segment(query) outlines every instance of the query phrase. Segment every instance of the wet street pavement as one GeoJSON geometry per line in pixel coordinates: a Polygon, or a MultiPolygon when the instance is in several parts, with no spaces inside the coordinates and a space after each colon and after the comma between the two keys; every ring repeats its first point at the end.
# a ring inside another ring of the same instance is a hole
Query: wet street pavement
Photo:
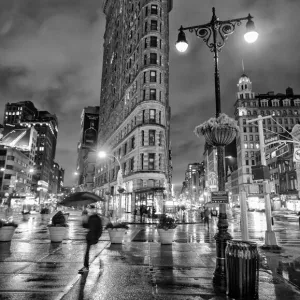
{"type": "MultiPolygon", "coordinates": [[[[22,221],[22,215],[14,217],[19,224],[11,243],[0,242],[0,299],[53,299],[57,300],[86,299],[138,299],[226,299],[225,294],[215,289],[212,284],[212,280],[215,264],[215,242],[213,237],[216,231],[216,220],[212,220],[209,229],[204,227],[204,223],[194,224],[182,224],[177,227],[175,239],[173,245],[161,246],[157,232],[154,225],[131,224],[122,245],[111,245],[109,240],[108,233],[104,231],[99,243],[91,248],[90,259],[91,264],[89,274],[82,276],[77,274],[78,269],[82,267],[86,231],[81,226],[80,212],[71,211],[67,235],[63,243],[50,243],[47,228],[47,222],[41,220],[39,214],[34,215],[27,221],[22,221]]],[[[281,252],[260,251],[261,257],[260,279],[259,288],[260,299],[300,299],[300,292],[283,277],[299,287],[300,271],[300,234],[298,222],[289,222],[284,218],[276,216],[274,228],[279,244],[283,247],[281,252]]],[[[249,217],[249,225],[250,239],[256,241],[259,245],[263,244],[265,226],[265,218],[263,213],[250,212],[249,217]]],[[[239,229],[237,225],[239,221],[239,213],[229,214],[229,233],[236,239],[240,238],[239,229]]]]}

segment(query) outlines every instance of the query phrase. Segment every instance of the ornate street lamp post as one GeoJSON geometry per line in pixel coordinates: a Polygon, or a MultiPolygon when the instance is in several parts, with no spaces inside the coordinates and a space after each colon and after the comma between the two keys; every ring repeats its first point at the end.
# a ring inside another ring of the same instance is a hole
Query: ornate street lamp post
{"type": "MultiPolygon", "coordinates": [[[[249,14],[247,17],[221,21],[217,17],[215,13],[215,9],[213,6],[212,11],[212,18],[210,22],[206,24],[188,27],[180,27],[176,47],[179,52],[185,52],[188,46],[184,31],[189,30],[187,31],[193,32],[204,41],[210,50],[210,51],[214,53],[214,68],[215,90],[216,112],[216,118],[220,117],[221,111],[220,80],[218,62],[218,54],[224,46],[227,39],[235,30],[236,26],[240,26],[243,20],[247,20],[246,27],[245,39],[248,43],[252,43],[256,41],[258,34],[255,30],[254,22],[252,20],[253,17],[249,14]]],[[[228,225],[226,210],[226,204],[220,204],[219,210],[218,231],[215,236],[216,244],[216,268],[214,274],[213,282],[217,285],[222,287],[226,286],[225,253],[226,242],[232,238],[228,232],[227,233],[228,225]]],[[[225,152],[225,146],[232,141],[235,135],[234,128],[230,133],[230,128],[223,128],[214,130],[213,134],[209,136],[208,133],[205,137],[208,143],[217,147],[218,187],[219,191],[225,191],[225,166],[224,162],[225,152]],[[218,139],[212,140],[212,135],[218,139]]]]}

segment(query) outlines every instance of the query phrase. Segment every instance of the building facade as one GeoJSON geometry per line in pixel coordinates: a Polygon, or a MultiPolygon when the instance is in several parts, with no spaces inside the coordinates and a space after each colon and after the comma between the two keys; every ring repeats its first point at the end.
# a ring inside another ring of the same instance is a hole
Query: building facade
{"type": "Polygon", "coordinates": [[[157,213],[163,211],[163,204],[168,196],[171,189],[170,134],[169,77],[169,13],[172,8],[172,0],[154,1],[119,1],[105,0],[103,4],[103,10],[106,16],[106,28],[104,38],[104,48],[99,123],[98,148],[107,152],[113,158],[105,161],[98,160],[96,170],[96,192],[109,197],[109,208],[121,213],[125,211],[130,212],[143,206],[149,209],[155,208],[157,213]],[[124,193],[118,193],[119,187],[125,189],[124,193]]]}
{"type": "Polygon", "coordinates": [[[5,107],[4,118],[4,127],[7,128],[16,126],[26,128],[34,127],[37,133],[37,137],[36,146],[33,153],[29,154],[34,156],[34,171],[32,177],[32,187],[35,191],[39,191],[40,199],[46,197],[49,189],[50,179],[51,173],[56,151],[57,138],[58,132],[58,121],[56,116],[46,111],[38,111],[32,102],[28,101],[21,101],[23,102],[11,103],[7,103],[5,107]]]}
{"type": "Polygon", "coordinates": [[[24,197],[32,192],[31,191],[32,169],[29,163],[30,161],[27,155],[26,155],[21,151],[17,149],[1,145],[0,148],[0,178],[1,198],[7,197],[10,193],[14,192],[18,197],[24,197]]]}
{"type": "Polygon", "coordinates": [[[92,191],[94,188],[95,166],[96,162],[96,151],[98,134],[99,118],[99,106],[92,107],[90,106],[84,108],[81,115],[81,119],[80,136],[77,149],[77,167],[76,165],[77,186],[78,190],[82,190],[92,191]]]}
{"type": "MultiPolygon", "coordinates": [[[[295,170],[295,166],[288,156],[291,151],[290,146],[286,146],[279,149],[279,140],[284,140],[295,125],[300,123],[300,95],[294,95],[293,91],[290,87],[286,89],[286,94],[275,94],[273,91],[266,94],[255,94],[252,90],[252,83],[247,75],[244,74],[239,80],[238,85],[237,99],[234,106],[235,110],[235,118],[238,122],[240,129],[237,139],[238,176],[239,184],[239,192],[245,190],[247,194],[249,208],[263,210],[264,208],[264,198],[263,189],[261,183],[253,181],[251,167],[260,164],[260,146],[258,128],[257,123],[247,123],[247,120],[255,118],[259,115],[271,117],[263,120],[263,124],[265,143],[271,145],[266,148],[266,157],[271,175],[271,204],[273,208],[281,207],[283,203],[276,203],[284,193],[284,185],[288,194],[292,194],[289,187],[293,187],[295,194],[297,193],[296,187],[298,182],[282,185],[280,182],[281,173],[280,168],[282,161],[289,161],[289,171],[295,170]]],[[[285,175],[287,179],[295,180],[295,171],[289,175],[285,175]]],[[[294,195],[292,200],[296,201],[300,197],[294,195]]]]}

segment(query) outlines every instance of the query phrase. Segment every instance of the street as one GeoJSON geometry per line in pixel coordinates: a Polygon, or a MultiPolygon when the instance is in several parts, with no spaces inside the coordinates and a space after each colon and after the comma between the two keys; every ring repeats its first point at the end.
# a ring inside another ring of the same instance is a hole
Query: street
{"type": "MultiPolygon", "coordinates": [[[[69,226],[67,235],[63,243],[50,243],[47,231],[47,223],[41,221],[39,214],[31,215],[30,221],[22,221],[22,214],[15,218],[19,224],[11,243],[0,243],[0,285],[1,299],[120,299],[184,299],[179,295],[200,296],[204,298],[215,293],[212,287],[211,281],[215,263],[215,242],[213,237],[216,231],[216,220],[212,220],[209,229],[205,228],[203,223],[197,224],[182,224],[178,225],[173,245],[161,247],[155,225],[131,224],[122,245],[110,245],[108,233],[104,231],[99,243],[92,248],[90,257],[91,265],[88,276],[81,276],[77,274],[78,269],[82,267],[85,244],[85,230],[81,226],[81,217],[79,211],[70,211],[69,226]],[[200,286],[196,279],[200,273],[205,277],[205,283],[202,278],[200,286]],[[174,297],[166,298],[171,293],[174,297]]],[[[277,253],[261,251],[261,278],[260,287],[262,295],[264,284],[277,283],[276,287],[283,284],[278,276],[275,281],[274,273],[280,275],[299,286],[300,272],[300,257],[299,253],[300,235],[298,222],[288,223],[279,217],[275,222],[274,229],[277,235],[279,244],[283,246],[282,252],[277,253]],[[270,271],[274,272],[272,277],[270,271]]],[[[249,213],[250,238],[262,246],[265,227],[264,214],[253,212],[249,213]]],[[[240,238],[239,228],[235,225],[239,220],[239,213],[233,213],[229,218],[229,233],[236,239],[240,238]]],[[[259,299],[276,299],[261,297],[259,299]]]]}

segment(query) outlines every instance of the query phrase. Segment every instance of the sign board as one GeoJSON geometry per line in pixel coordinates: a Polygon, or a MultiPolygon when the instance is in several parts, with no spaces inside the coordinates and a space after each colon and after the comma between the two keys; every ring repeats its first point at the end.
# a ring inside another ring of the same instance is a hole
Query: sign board
{"type": "Polygon", "coordinates": [[[296,141],[300,141],[300,124],[296,124],[292,129],[291,134],[296,141]]]}
{"type": "Polygon", "coordinates": [[[278,148],[276,151],[276,157],[282,156],[283,155],[288,152],[289,152],[289,146],[287,145],[283,145],[283,147],[278,148]]]}
{"type": "Polygon", "coordinates": [[[293,160],[294,162],[299,163],[300,161],[300,149],[298,148],[294,148],[294,153],[293,160]]]}
{"type": "Polygon", "coordinates": [[[265,138],[265,145],[268,146],[266,145],[272,142],[277,141],[279,139],[278,135],[274,135],[268,138],[265,138]]]}
{"type": "Polygon", "coordinates": [[[229,203],[228,196],[228,192],[223,191],[220,191],[216,192],[211,192],[211,197],[212,203],[229,203]]]}

